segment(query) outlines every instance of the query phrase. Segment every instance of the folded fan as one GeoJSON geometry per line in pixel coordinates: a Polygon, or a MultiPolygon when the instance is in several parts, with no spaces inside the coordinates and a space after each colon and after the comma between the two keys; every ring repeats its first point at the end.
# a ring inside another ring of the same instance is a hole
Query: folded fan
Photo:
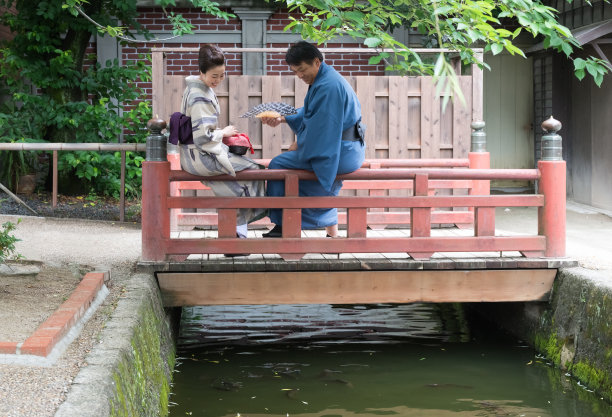
{"type": "Polygon", "coordinates": [[[268,103],[262,103],[253,107],[248,111],[240,117],[242,118],[261,117],[278,117],[297,113],[297,109],[294,107],[288,104],[280,102],[270,102],[268,103]],[[263,113],[265,112],[276,112],[274,113],[263,113]]]}

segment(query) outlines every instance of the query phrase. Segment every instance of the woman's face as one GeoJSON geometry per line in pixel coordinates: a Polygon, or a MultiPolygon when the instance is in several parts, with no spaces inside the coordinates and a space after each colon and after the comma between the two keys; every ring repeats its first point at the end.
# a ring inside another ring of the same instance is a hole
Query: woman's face
{"type": "Polygon", "coordinates": [[[209,70],[204,73],[200,73],[200,79],[209,87],[214,89],[216,87],[224,80],[225,76],[225,65],[221,65],[209,69],[209,70]]]}

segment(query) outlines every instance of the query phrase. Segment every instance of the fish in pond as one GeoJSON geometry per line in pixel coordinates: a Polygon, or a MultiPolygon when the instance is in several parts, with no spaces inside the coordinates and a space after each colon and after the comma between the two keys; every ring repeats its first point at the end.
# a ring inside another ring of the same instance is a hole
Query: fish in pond
{"type": "Polygon", "coordinates": [[[283,389],[283,392],[284,390],[286,396],[291,399],[297,399],[297,396],[299,389],[283,389]]]}
{"type": "Polygon", "coordinates": [[[287,368],[276,368],[273,370],[274,374],[279,376],[286,377],[292,379],[297,379],[301,374],[301,369],[298,369],[286,367],[287,368]]]}
{"type": "Polygon", "coordinates": [[[332,376],[333,376],[336,374],[340,374],[343,372],[338,370],[325,369],[319,374],[319,378],[326,378],[332,376]]]}
{"type": "Polygon", "coordinates": [[[433,384],[427,384],[424,386],[431,388],[450,388],[469,389],[473,389],[474,387],[472,386],[464,385],[449,383],[444,383],[440,384],[436,383],[431,383],[433,384]]]}
{"type": "Polygon", "coordinates": [[[242,384],[241,382],[222,379],[218,379],[212,382],[211,386],[214,388],[221,391],[238,391],[241,387],[242,389],[242,384]]]}
{"type": "Polygon", "coordinates": [[[324,382],[335,383],[347,386],[349,388],[353,388],[353,384],[349,381],[344,379],[339,379],[328,379],[324,382]]]}

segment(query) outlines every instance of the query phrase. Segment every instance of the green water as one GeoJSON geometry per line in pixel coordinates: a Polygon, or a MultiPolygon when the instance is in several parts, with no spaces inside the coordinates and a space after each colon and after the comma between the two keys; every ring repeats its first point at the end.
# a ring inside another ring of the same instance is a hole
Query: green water
{"type": "Polygon", "coordinates": [[[449,305],[412,304],[407,305],[349,306],[235,306],[186,308],[183,313],[177,371],[174,376],[171,416],[382,416],[581,416],[612,416],[612,408],[568,376],[550,366],[545,359],[537,357],[532,349],[483,323],[467,320],[462,312],[449,305]]]}

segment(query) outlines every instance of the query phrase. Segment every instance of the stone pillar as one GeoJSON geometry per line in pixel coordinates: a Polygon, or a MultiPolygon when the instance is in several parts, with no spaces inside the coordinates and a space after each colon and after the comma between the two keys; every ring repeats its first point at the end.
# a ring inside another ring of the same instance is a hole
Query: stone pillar
{"type": "Polygon", "coordinates": [[[486,151],[486,132],[484,132],[485,122],[483,121],[474,121],[470,124],[473,131],[471,134],[471,143],[470,152],[482,153],[486,151]]]}
{"type": "Polygon", "coordinates": [[[147,128],[151,134],[147,137],[146,148],[146,161],[167,161],[167,150],[166,146],[167,140],[166,136],[161,133],[162,130],[166,128],[166,123],[163,119],[153,118],[147,122],[147,128]]]}
{"type": "MultiPolygon", "coordinates": [[[[242,21],[242,47],[247,48],[261,48],[266,46],[266,23],[268,18],[272,15],[273,11],[268,9],[234,8],[233,11],[242,21]]],[[[242,54],[243,69],[242,70],[243,75],[266,75],[266,60],[265,53],[246,52],[242,54]]]]}

